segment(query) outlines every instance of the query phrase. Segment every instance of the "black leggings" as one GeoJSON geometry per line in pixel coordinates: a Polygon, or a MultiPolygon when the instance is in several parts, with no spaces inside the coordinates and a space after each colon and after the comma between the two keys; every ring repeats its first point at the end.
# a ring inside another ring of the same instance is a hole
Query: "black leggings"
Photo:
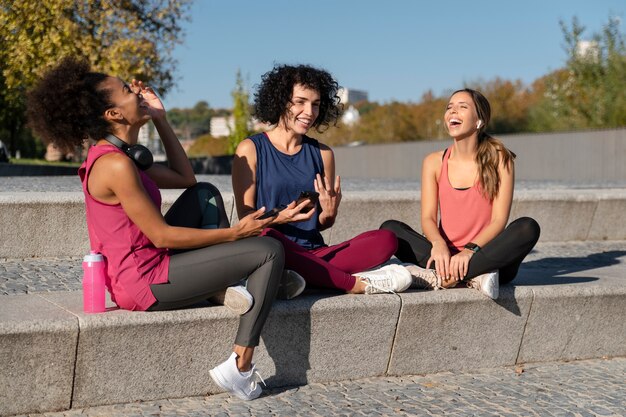
{"type": "MultiPolygon", "coordinates": [[[[464,280],[469,279],[488,272],[498,270],[500,283],[505,284],[513,280],[517,274],[519,267],[523,260],[535,245],[539,238],[540,232],[540,227],[534,219],[527,217],[522,217],[509,224],[503,231],[471,257],[468,268],[468,272],[464,280]]],[[[423,236],[404,223],[394,220],[388,220],[381,225],[381,229],[391,230],[398,238],[398,249],[395,255],[401,262],[413,263],[425,268],[428,260],[431,255],[432,244],[423,236]]]]}
{"type": "MultiPolygon", "coordinates": [[[[282,274],[284,263],[284,255],[282,245],[277,241],[269,237],[254,237],[192,250],[177,250],[170,258],[168,283],[151,285],[151,289],[157,301],[148,310],[157,311],[183,308],[205,300],[216,293],[248,277],[247,288],[255,300],[252,309],[241,316],[235,344],[247,347],[258,346],[261,331],[271,308],[282,274]]],[[[229,226],[220,193],[212,184],[200,183],[184,191],[165,216],[167,223],[175,226],[212,228],[229,226]]]]}

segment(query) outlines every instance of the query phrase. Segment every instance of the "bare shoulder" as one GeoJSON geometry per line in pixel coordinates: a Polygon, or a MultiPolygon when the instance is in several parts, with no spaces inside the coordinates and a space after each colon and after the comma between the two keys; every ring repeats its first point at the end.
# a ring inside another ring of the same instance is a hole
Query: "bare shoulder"
{"type": "Polygon", "coordinates": [[[119,202],[120,195],[124,195],[139,190],[141,181],[138,171],[133,161],[127,156],[123,154],[115,152],[111,152],[101,156],[94,162],[88,181],[89,192],[92,196],[100,201],[111,204],[115,204],[119,202]]]}
{"type": "Polygon", "coordinates": [[[101,156],[95,161],[93,169],[97,169],[107,173],[107,176],[118,175],[125,175],[131,172],[136,173],[135,163],[127,156],[121,153],[115,152],[111,152],[101,156]]]}
{"type": "Polygon", "coordinates": [[[331,147],[319,141],[318,142],[319,148],[322,153],[326,152],[327,153],[333,154],[333,151],[331,147]]]}
{"type": "Polygon", "coordinates": [[[443,154],[444,156],[444,151],[442,150],[443,151],[438,151],[428,154],[424,159],[423,163],[424,167],[428,166],[429,167],[435,168],[440,166],[442,162],[443,154]]]}
{"type": "Polygon", "coordinates": [[[330,164],[328,163],[333,163],[334,165],[334,153],[331,147],[321,142],[318,142],[321,155],[326,165],[330,164]]]}
{"type": "Polygon", "coordinates": [[[236,155],[243,156],[249,156],[253,155],[256,156],[256,147],[254,143],[250,138],[246,138],[238,144],[236,151],[236,155]]]}

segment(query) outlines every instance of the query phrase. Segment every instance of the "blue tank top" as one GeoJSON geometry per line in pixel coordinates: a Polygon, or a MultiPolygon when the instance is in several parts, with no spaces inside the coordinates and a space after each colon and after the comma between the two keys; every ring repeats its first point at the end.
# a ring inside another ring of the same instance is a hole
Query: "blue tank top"
{"type": "MultiPolygon", "coordinates": [[[[324,167],[318,141],[303,135],[302,147],[299,152],[293,155],[284,154],[274,147],[265,133],[260,133],[249,138],[255,143],[257,157],[256,172],[256,208],[264,207],[269,210],[280,205],[286,205],[297,199],[301,191],[314,191],[314,180],[317,174],[324,176],[324,167]]],[[[276,229],[293,241],[308,249],[312,249],[326,245],[318,229],[319,204],[314,216],[306,222],[297,222],[275,226],[276,229]]]]}

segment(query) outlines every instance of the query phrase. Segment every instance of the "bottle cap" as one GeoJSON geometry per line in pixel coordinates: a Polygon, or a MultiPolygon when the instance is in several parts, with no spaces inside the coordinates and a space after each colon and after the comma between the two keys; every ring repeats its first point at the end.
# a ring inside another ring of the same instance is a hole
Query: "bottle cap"
{"type": "Polygon", "coordinates": [[[103,255],[95,251],[90,251],[90,254],[86,255],[83,260],[85,262],[102,262],[103,260],[103,255]]]}

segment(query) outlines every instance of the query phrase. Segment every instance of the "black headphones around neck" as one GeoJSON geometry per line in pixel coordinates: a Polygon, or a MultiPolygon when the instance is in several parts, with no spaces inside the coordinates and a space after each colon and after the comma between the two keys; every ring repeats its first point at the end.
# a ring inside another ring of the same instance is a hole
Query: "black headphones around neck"
{"type": "Polygon", "coordinates": [[[144,171],[150,168],[153,163],[153,156],[149,149],[142,145],[137,144],[131,146],[117,137],[111,134],[110,134],[104,139],[121,150],[135,163],[140,170],[144,171]]]}

